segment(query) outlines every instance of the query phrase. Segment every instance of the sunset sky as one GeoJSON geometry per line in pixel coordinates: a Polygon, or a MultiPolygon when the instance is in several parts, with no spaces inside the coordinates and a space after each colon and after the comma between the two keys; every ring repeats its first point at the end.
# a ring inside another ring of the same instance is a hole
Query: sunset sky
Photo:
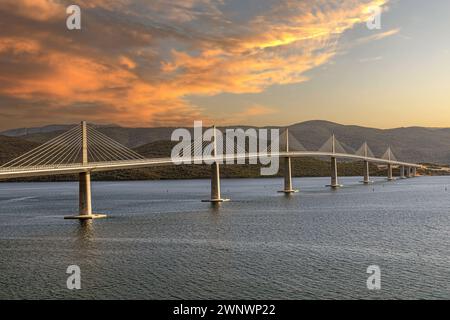
{"type": "Polygon", "coordinates": [[[0,130],[19,127],[78,122],[82,120],[98,123],[113,123],[125,126],[187,126],[198,120],[215,124],[284,125],[316,119],[383,128],[420,125],[427,126],[450,127],[450,1],[443,0],[129,0],[0,0],[0,130]],[[66,25],[66,6],[77,3],[81,8],[82,30],[67,30],[66,25]],[[369,30],[365,22],[372,15],[368,8],[379,5],[383,10],[380,30],[369,30]]]}

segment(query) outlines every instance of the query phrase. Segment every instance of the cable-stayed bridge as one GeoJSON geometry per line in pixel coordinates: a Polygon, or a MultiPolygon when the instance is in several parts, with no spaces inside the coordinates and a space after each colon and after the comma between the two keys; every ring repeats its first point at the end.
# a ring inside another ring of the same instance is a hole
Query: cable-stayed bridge
{"type": "MultiPolygon", "coordinates": [[[[69,174],[79,174],[79,215],[65,218],[86,219],[102,218],[106,215],[93,214],[91,200],[91,184],[90,173],[95,172],[175,165],[176,158],[171,157],[157,158],[146,158],[132,150],[113,140],[83,121],[79,126],[74,127],[61,135],[18,157],[0,166],[0,180],[14,178],[69,174]]],[[[184,164],[196,164],[211,163],[211,197],[207,202],[222,202],[228,200],[221,197],[219,164],[223,163],[242,162],[248,160],[254,160],[262,156],[283,159],[284,173],[284,188],[281,192],[288,194],[296,192],[292,185],[291,158],[308,157],[329,157],[331,161],[330,172],[331,182],[329,186],[333,188],[339,188],[337,159],[359,160],[364,162],[363,182],[368,185],[370,181],[369,163],[373,163],[387,166],[387,180],[394,180],[393,173],[393,167],[400,167],[400,178],[416,176],[416,170],[423,165],[398,161],[390,148],[379,158],[375,157],[366,142],[354,153],[349,153],[333,134],[328,141],[317,151],[309,151],[293,136],[286,129],[280,136],[278,150],[272,150],[271,144],[265,141],[265,148],[259,150],[249,150],[241,143],[234,146],[231,150],[227,148],[226,152],[217,152],[217,129],[213,126],[213,136],[210,142],[194,140],[189,147],[191,154],[187,158],[180,154],[179,160],[184,164]],[[202,151],[210,147],[208,156],[202,151]]]]}

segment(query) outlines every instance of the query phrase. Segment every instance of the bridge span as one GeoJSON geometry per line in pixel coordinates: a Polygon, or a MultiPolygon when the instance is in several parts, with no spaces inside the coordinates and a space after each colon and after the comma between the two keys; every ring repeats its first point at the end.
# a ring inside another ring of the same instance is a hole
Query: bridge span
{"type": "MultiPolygon", "coordinates": [[[[160,158],[146,158],[97,131],[83,121],[80,125],[32,150],[19,157],[8,162],[0,167],[0,180],[16,178],[73,174],[79,174],[79,215],[64,218],[84,220],[89,219],[102,218],[107,215],[94,214],[92,210],[91,191],[91,173],[95,172],[144,168],[156,166],[169,166],[174,165],[174,159],[168,157],[160,158]]],[[[262,153],[268,157],[283,159],[284,173],[284,188],[281,192],[288,194],[298,192],[292,186],[291,158],[314,157],[326,157],[331,159],[330,174],[331,181],[329,187],[334,188],[339,188],[337,159],[342,159],[363,161],[363,184],[371,184],[369,168],[370,163],[387,166],[387,180],[394,181],[393,168],[398,166],[400,173],[400,178],[408,178],[417,176],[417,169],[426,168],[419,164],[398,161],[389,148],[381,158],[374,157],[366,142],[356,154],[347,154],[333,135],[328,142],[329,150],[310,151],[304,150],[291,150],[291,140],[295,140],[286,129],[284,136],[284,151],[267,151],[262,153]]],[[[211,156],[192,156],[189,161],[183,161],[183,164],[211,163],[211,197],[206,201],[215,203],[229,201],[221,197],[219,164],[261,158],[262,152],[246,152],[227,154],[217,154],[215,146],[211,156]]],[[[213,140],[216,141],[216,130],[215,126],[213,140]]]]}

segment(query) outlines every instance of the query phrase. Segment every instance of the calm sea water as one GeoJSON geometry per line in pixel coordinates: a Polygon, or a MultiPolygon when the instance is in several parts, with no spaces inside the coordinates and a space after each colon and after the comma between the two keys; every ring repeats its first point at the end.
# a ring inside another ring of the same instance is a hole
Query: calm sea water
{"type": "Polygon", "coordinates": [[[199,201],[209,196],[209,181],[93,182],[93,205],[96,212],[109,214],[109,218],[82,225],[78,221],[62,220],[63,216],[77,213],[78,183],[0,183],[0,298],[5,299],[141,299],[344,299],[450,298],[450,177],[426,177],[386,183],[380,180],[372,186],[361,186],[357,177],[342,179],[346,186],[335,192],[324,187],[330,180],[326,178],[294,179],[294,183],[302,191],[290,197],[277,193],[282,184],[282,179],[262,179],[222,180],[223,195],[233,200],[216,207],[199,201]],[[66,288],[67,267],[74,264],[81,267],[82,289],[71,291],[66,288]],[[381,269],[381,291],[368,291],[366,285],[368,265],[378,265],[381,269]]]}

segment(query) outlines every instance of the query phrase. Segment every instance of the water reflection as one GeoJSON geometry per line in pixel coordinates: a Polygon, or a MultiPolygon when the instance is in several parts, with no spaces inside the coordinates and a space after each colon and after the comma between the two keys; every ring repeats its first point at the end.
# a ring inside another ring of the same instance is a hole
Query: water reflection
{"type": "Polygon", "coordinates": [[[211,202],[209,209],[211,210],[208,210],[212,213],[217,214],[220,212],[219,210],[222,205],[222,203],[220,202],[211,202]]]}
{"type": "Polygon", "coordinates": [[[78,246],[81,247],[87,247],[93,242],[95,235],[94,230],[94,225],[93,220],[81,220],[78,225],[76,231],[76,241],[78,246]]]}

